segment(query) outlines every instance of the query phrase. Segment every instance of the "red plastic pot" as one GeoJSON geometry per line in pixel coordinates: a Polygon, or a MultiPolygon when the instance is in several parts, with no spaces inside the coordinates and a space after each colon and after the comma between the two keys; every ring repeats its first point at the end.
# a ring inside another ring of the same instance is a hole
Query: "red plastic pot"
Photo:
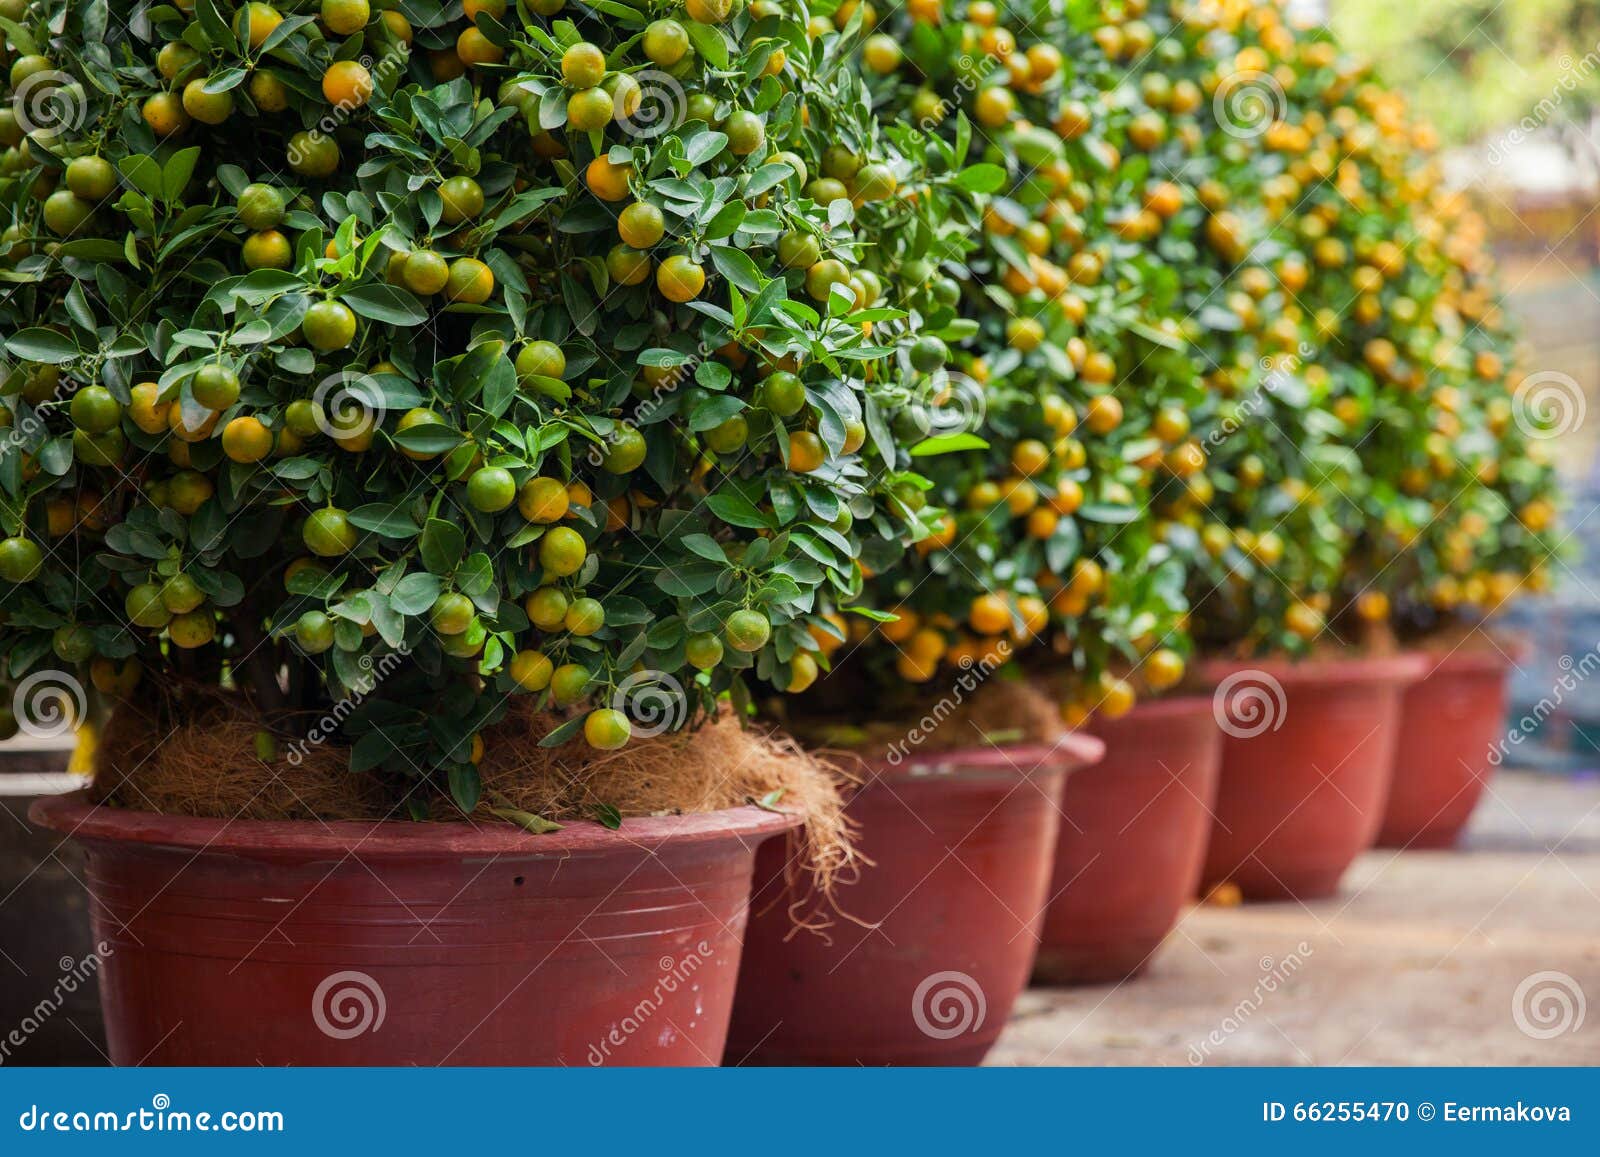
{"type": "Polygon", "coordinates": [[[1070,736],[1055,747],[1017,747],[912,756],[896,766],[881,762],[868,767],[870,778],[848,805],[861,830],[860,849],[874,864],[839,895],[841,907],[860,924],[840,917],[824,937],[791,927],[781,849],[769,846],[757,857],[757,884],[725,1064],[976,1065],[996,1040],[1032,966],[1058,822],[1060,786],[1070,770],[1098,761],[1104,746],[1091,736],[1070,736]]]}
{"type": "Polygon", "coordinates": [[[753,807],[700,815],[627,820],[617,832],[586,821],[542,837],[501,825],[476,829],[463,824],[260,822],[174,817],[92,806],[81,793],[39,801],[32,819],[86,845],[94,938],[109,947],[99,973],[111,1059],[118,1064],[205,1065],[715,1065],[724,1045],[756,848],[794,821],[753,807]]]}
{"type": "Polygon", "coordinates": [[[1217,790],[1222,739],[1209,698],[1182,698],[1145,702],[1118,720],[1097,719],[1090,730],[1107,745],[1103,761],[1068,777],[1062,799],[1062,819],[1034,979],[1045,984],[1099,983],[1125,979],[1144,970],[1199,885],[1217,790]]]}
{"type": "Polygon", "coordinates": [[[1393,776],[1378,842],[1383,846],[1403,848],[1443,848],[1452,845],[1471,816],[1492,771],[1491,757],[1504,733],[1510,660],[1498,652],[1459,651],[1446,655],[1427,654],[1428,673],[1405,692],[1393,776]]]}
{"type": "Polygon", "coordinates": [[[1403,691],[1423,673],[1424,660],[1417,654],[1365,659],[1246,663],[1216,662],[1202,664],[1201,676],[1216,684],[1213,706],[1225,736],[1219,793],[1203,877],[1206,887],[1231,880],[1248,899],[1312,899],[1335,894],[1346,868],[1376,839],[1391,779],[1403,691]]]}

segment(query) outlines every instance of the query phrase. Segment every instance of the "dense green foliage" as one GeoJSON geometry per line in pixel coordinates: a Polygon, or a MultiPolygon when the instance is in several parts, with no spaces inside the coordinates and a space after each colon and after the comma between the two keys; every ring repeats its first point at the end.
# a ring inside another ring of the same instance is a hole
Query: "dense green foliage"
{"type": "Polygon", "coordinates": [[[942,670],[1023,659],[1065,681],[1067,719],[1119,712],[1181,680],[1191,650],[1300,651],[1393,621],[1411,630],[1493,610],[1538,574],[1553,549],[1553,478],[1540,452],[1548,423],[1522,396],[1476,223],[1438,184],[1430,133],[1322,32],[1293,32],[1270,2],[919,1],[879,14],[868,3],[350,0],[160,5],[4,0],[9,109],[0,110],[0,387],[9,429],[0,461],[0,651],[10,680],[47,668],[83,669],[101,693],[148,702],[191,682],[239,687],[271,718],[344,704],[356,768],[445,776],[462,804],[474,802],[473,739],[520,692],[567,712],[544,742],[620,747],[638,730],[640,692],[669,705],[650,725],[681,726],[762,689],[793,695],[850,661],[847,686],[936,684],[942,670]]]}

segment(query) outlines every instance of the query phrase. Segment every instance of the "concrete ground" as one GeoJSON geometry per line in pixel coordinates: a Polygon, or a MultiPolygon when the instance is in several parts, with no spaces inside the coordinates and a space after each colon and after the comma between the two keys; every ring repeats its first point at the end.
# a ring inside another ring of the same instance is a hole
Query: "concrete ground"
{"type": "Polygon", "coordinates": [[[1459,851],[1368,853],[1349,872],[1340,898],[1307,904],[1293,902],[1189,909],[1144,977],[1117,985],[1026,992],[988,1065],[1600,1065],[1600,779],[1570,780],[1511,772],[1494,780],[1459,851]]]}

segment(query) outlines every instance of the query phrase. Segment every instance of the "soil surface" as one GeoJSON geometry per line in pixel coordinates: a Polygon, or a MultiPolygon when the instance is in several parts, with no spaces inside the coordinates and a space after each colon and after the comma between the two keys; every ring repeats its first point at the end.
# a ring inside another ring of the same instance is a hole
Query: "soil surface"
{"type": "Polygon", "coordinates": [[[1122,984],[1025,992],[988,1065],[1600,1065],[1600,781],[1509,772],[1495,779],[1459,849],[1446,852],[1373,851],[1354,865],[1337,900],[1190,908],[1144,976],[1122,984]]]}

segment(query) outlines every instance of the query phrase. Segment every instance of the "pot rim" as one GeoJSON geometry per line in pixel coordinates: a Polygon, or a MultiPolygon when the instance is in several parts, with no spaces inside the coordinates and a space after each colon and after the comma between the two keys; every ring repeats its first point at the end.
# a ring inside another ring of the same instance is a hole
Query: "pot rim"
{"type": "Polygon", "coordinates": [[[1509,655],[1499,650],[1465,649],[1459,647],[1448,651],[1420,648],[1416,653],[1422,657],[1426,665],[1424,678],[1439,674],[1493,674],[1507,672],[1522,659],[1526,658],[1529,648],[1507,648],[1509,655]]]}
{"type": "Polygon", "coordinates": [[[538,857],[558,856],[738,839],[762,840],[799,825],[803,817],[749,806],[702,813],[625,819],[617,831],[593,821],[572,821],[558,831],[535,836],[506,821],[478,826],[463,822],[356,821],[274,821],[175,816],[90,803],[86,789],[37,800],[28,811],[32,822],[71,838],[211,853],[266,856],[319,857],[351,855],[381,859],[494,856],[538,857]]]}
{"type": "Polygon", "coordinates": [[[1196,672],[1202,679],[1214,685],[1234,674],[1252,671],[1268,675],[1284,685],[1341,684],[1373,682],[1409,684],[1421,680],[1428,668],[1427,657],[1420,652],[1411,651],[1391,655],[1297,660],[1280,657],[1271,657],[1255,661],[1215,658],[1204,660],[1197,665],[1196,672]]]}
{"type": "Polygon", "coordinates": [[[1073,771],[1099,762],[1105,754],[1105,743],[1097,737],[1081,732],[1067,732],[1054,743],[1005,744],[931,752],[910,752],[897,761],[890,755],[862,758],[861,763],[870,781],[882,778],[909,780],[944,779],[1026,779],[1042,768],[1048,771],[1073,771]]]}
{"type": "Polygon", "coordinates": [[[1212,713],[1213,707],[1213,696],[1209,694],[1193,693],[1179,693],[1150,699],[1140,699],[1126,715],[1111,720],[1095,717],[1091,719],[1090,727],[1124,725],[1146,721],[1167,721],[1174,717],[1195,716],[1212,713]]]}

